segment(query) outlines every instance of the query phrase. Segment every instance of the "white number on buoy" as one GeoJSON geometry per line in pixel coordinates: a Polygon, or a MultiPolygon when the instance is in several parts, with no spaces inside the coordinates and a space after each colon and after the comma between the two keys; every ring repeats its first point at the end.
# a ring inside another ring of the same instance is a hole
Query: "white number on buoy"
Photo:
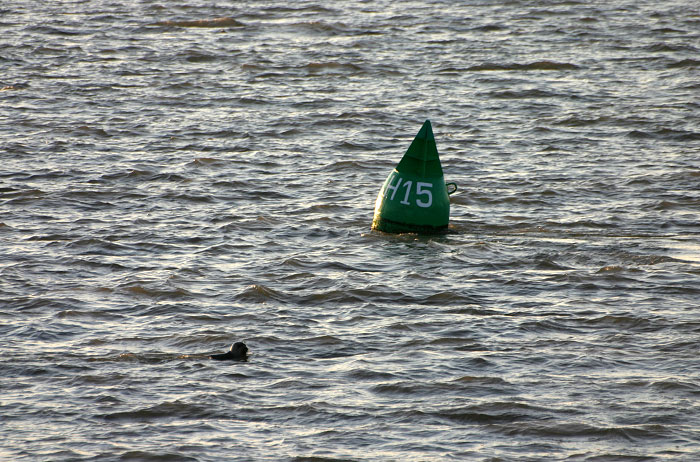
{"type": "Polygon", "coordinates": [[[412,186],[412,182],[413,181],[409,180],[404,183],[404,187],[406,188],[406,192],[404,198],[400,203],[404,205],[410,205],[410,202],[408,202],[409,195],[411,186],[412,186]]]}
{"type": "Polygon", "coordinates": [[[417,182],[416,187],[417,185],[416,194],[418,196],[423,195],[427,195],[427,201],[422,201],[419,199],[416,200],[416,204],[420,207],[426,208],[432,206],[432,192],[428,189],[422,189],[425,188],[432,188],[433,184],[425,182],[417,182]]]}
{"type": "MultiPolygon", "coordinates": [[[[432,191],[429,189],[433,187],[433,183],[423,182],[416,182],[416,196],[425,196],[425,199],[419,198],[416,199],[416,204],[420,207],[426,208],[431,206],[433,201],[432,191]]],[[[396,184],[391,184],[391,181],[387,184],[384,197],[393,201],[400,186],[401,186],[402,178],[396,175],[397,180],[396,184]],[[391,194],[389,197],[389,190],[391,190],[391,194]]],[[[408,180],[403,183],[403,187],[405,188],[405,193],[403,199],[399,202],[404,205],[412,205],[409,201],[410,191],[414,181],[408,180]]]]}

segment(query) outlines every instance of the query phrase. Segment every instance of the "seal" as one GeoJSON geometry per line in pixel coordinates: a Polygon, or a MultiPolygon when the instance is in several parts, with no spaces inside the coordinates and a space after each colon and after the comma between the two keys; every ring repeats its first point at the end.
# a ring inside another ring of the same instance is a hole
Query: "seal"
{"type": "Polygon", "coordinates": [[[214,354],[209,356],[210,359],[217,360],[232,360],[245,361],[247,358],[248,347],[242,342],[237,342],[232,344],[229,351],[225,353],[221,354],[214,354]]]}

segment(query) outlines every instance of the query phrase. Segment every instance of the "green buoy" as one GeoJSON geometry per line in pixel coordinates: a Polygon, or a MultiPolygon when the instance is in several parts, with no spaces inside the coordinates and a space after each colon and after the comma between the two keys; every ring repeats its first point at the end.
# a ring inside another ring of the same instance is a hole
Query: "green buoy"
{"type": "Polygon", "coordinates": [[[401,160],[385,181],[376,199],[372,229],[390,233],[419,233],[428,234],[446,232],[449,220],[449,195],[456,190],[456,184],[450,193],[445,182],[430,121],[426,120],[401,160]]]}

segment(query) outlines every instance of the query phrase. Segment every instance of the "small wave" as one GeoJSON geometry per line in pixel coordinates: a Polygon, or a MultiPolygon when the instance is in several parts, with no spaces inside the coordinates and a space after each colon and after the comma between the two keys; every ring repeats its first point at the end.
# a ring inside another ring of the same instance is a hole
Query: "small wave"
{"type": "Polygon", "coordinates": [[[120,363],[156,364],[160,364],[165,363],[179,359],[182,359],[183,355],[172,353],[132,353],[128,352],[116,355],[96,356],[87,358],[87,362],[109,363],[113,362],[120,363]]]}
{"type": "Polygon", "coordinates": [[[667,68],[671,69],[696,67],[700,66],[700,60],[692,59],[682,59],[684,60],[677,61],[673,63],[668,65],[667,68]]]}
{"type": "Polygon", "coordinates": [[[519,71],[542,70],[546,71],[567,70],[574,70],[579,69],[579,66],[569,63],[564,63],[548,61],[539,61],[526,64],[510,63],[501,64],[499,63],[487,63],[471,66],[466,69],[469,71],[519,71]]]}
{"type": "Polygon", "coordinates": [[[368,369],[355,369],[351,371],[347,374],[351,379],[356,380],[364,381],[385,380],[389,380],[397,378],[394,374],[388,372],[380,371],[376,371],[368,369]]]}
{"type": "MultiPolygon", "coordinates": [[[[133,250],[128,246],[98,238],[86,237],[81,239],[75,240],[67,244],[65,248],[72,249],[78,249],[86,254],[93,255],[113,255],[118,252],[127,252],[133,250]]],[[[59,236],[48,236],[43,240],[59,240],[59,236]]],[[[119,266],[104,266],[114,269],[119,269],[119,266]]]]}
{"type": "Polygon", "coordinates": [[[607,116],[603,116],[594,118],[588,118],[584,116],[575,115],[554,122],[554,125],[574,127],[583,127],[604,124],[610,122],[611,118],[607,116]]]}
{"type": "Polygon", "coordinates": [[[256,284],[249,286],[240,292],[234,298],[239,301],[261,303],[265,303],[269,301],[275,301],[284,302],[290,298],[282,292],[277,291],[261,284],[256,284]]]}
{"type": "Polygon", "coordinates": [[[518,329],[528,332],[532,332],[536,333],[541,332],[552,332],[581,333],[581,330],[557,320],[551,319],[546,320],[532,321],[523,322],[518,329]]]}
{"type": "Polygon", "coordinates": [[[72,133],[76,136],[87,136],[85,137],[95,136],[101,138],[109,138],[113,136],[101,127],[93,127],[86,125],[80,125],[73,129],[72,133]]]}
{"type": "Polygon", "coordinates": [[[636,139],[664,139],[674,141],[693,141],[700,140],[700,133],[682,130],[666,129],[661,129],[653,131],[633,130],[627,133],[628,137],[636,139]]]}
{"type": "Polygon", "coordinates": [[[664,328],[665,326],[656,324],[649,319],[627,315],[607,315],[585,321],[586,324],[600,328],[633,329],[643,328],[644,331],[657,330],[664,328]]]}
{"type": "Polygon", "coordinates": [[[173,21],[173,20],[160,21],[149,25],[156,26],[178,27],[187,28],[226,28],[243,27],[246,25],[235,19],[230,17],[224,17],[220,18],[210,19],[173,21]]]}
{"type": "Polygon", "coordinates": [[[164,419],[170,419],[176,417],[188,420],[212,417],[214,414],[201,405],[190,404],[179,401],[161,403],[154,406],[139,409],[130,411],[124,411],[101,415],[101,419],[112,421],[144,421],[164,419]]]}
{"type": "Polygon", "coordinates": [[[85,32],[74,30],[69,30],[69,29],[50,26],[44,25],[35,25],[27,28],[29,31],[36,32],[43,34],[62,36],[75,36],[80,35],[85,32]]]}
{"type": "MultiPolygon", "coordinates": [[[[73,325],[65,323],[54,323],[49,326],[38,326],[29,325],[17,328],[9,333],[10,336],[17,336],[26,340],[46,342],[48,343],[61,341],[75,336],[79,334],[79,329],[73,325]]],[[[44,304],[42,308],[47,307],[44,304]]]]}
{"type": "Polygon", "coordinates": [[[333,73],[343,73],[356,74],[363,71],[362,67],[352,63],[330,62],[314,62],[303,66],[303,69],[307,71],[310,75],[333,73]]]}
{"type": "Polygon", "coordinates": [[[621,259],[623,263],[630,263],[642,266],[649,266],[664,263],[675,262],[679,260],[666,255],[654,255],[636,254],[625,251],[619,251],[612,254],[615,257],[621,259]]]}
{"type": "Polygon", "coordinates": [[[561,264],[555,262],[551,257],[547,256],[537,256],[535,260],[536,262],[536,268],[538,269],[550,271],[562,271],[571,270],[572,268],[568,266],[561,264]]]}
{"type": "Polygon", "coordinates": [[[310,21],[294,24],[293,26],[305,29],[308,32],[332,35],[356,34],[357,30],[353,28],[349,28],[346,24],[340,22],[330,23],[323,21],[310,21]]]}
{"type": "Polygon", "coordinates": [[[208,54],[195,51],[193,51],[186,54],[185,61],[192,63],[206,63],[216,61],[220,56],[208,54]]]}
{"type": "Polygon", "coordinates": [[[167,461],[170,462],[197,462],[201,459],[171,452],[136,451],[127,451],[120,454],[116,460],[123,461],[159,462],[167,461]]]}
{"type": "Polygon", "coordinates": [[[186,202],[206,204],[212,204],[217,202],[216,198],[211,195],[207,194],[200,194],[178,193],[173,193],[169,192],[159,196],[162,198],[167,200],[171,200],[175,202],[181,202],[186,203],[186,202]]]}
{"type": "Polygon", "coordinates": [[[469,304],[474,304],[479,302],[478,299],[470,296],[461,294],[454,291],[449,290],[438,292],[429,296],[422,301],[421,304],[437,306],[449,306],[469,304]]]}
{"type": "Polygon", "coordinates": [[[321,305],[329,303],[342,304],[346,305],[351,304],[357,304],[368,303],[373,301],[375,294],[382,298],[382,295],[370,290],[357,289],[353,290],[346,290],[334,289],[329,291],[313,293],[299,298],[298,302],[303,305],[321,305]]]}
{"type": "Polygon", "coordinates": [[[377,143],[364,143],[352,141],[345,140],[334,145],[334,149],[335,148],[342,151],[350,151],[369,152],[384,149],[386,148],[383,146],[378,146],[377,143]]]}
{"type": "Polygon", "coordinates": [[[100,311],[92,311],[70,310],[64,310],[57,313],[56,316],[60,319],[64,319],[68,318],[79,319],[83,318],[105,320],[118,320],[123,318],[123,316],[114,314],[108,312],[100,311]]]}
{"type": "Polygon", "coordinates": [[[285,378],[266,385],[265,384],[265,388],[273,390],[276,389],[282,389],[286,390],[293,389],[301,389],[305,388],[309,389],[318,388],[324,388],[327,386],[324,384],[318,384],[310,383],[304,380],[303,380],[285,378]]]}
{"type": "Polygon", "coordinates": [[[653,32],[659,34],[677,34],[681,33],[682,34],[686,33],[686,31],[680,29],[669,27],[661,27],[659,28],[655,28],[650,30],[653,32]]]}
{"type": "MultiPolygon", "coordinates": [[[[121,382],[130,378],[129,374],[117,372],[102,372],[96,369],[95,373],[85,373],[73,376],[68,382],[68,384],[76,386],[81,386],[110,385],[121,382]]],[[[121,403],[122,402],[119,398],[108,395],[100,395],[97,400],[100,402],[107,402],[111,404],[121,403]]]]}
{"type": "Polygon", "coordinates": [[[7,193],[2,193],[2,199],[4,199],[6,204],[11,204],[15,205],[20,204],[31,202],[42,199],[46,197],[46,193],[39,189],[31,188],[33,189],[16,189],[7,193]]]}
{"type": "MultiPolygon", "coordinates": [[[[287,15],[297,15],[300,13],[318,13],[326,15],[331,15],[338,14],[338,10],[315,4],[296,6],[287,6],[287,4],[281,4],[279,5],[263,7],[263,11],[269,15],[271,13],[287,15]]],[[[289,5],[294,5],[293,3],[289,3],[289,5]]]]}
{"type": "Polygon", "coordinates": [[[547,228],[556,229],[556,228],[573,229],[583,228],[586,229],[612,229],[617,228],[620,226],[612,222],[601,221],[597,221],[589,219],[580,220],[568,222],[559,222],[549,221],[544,224],[547,228]]]}
{"type": "Polygon", "coordinates": [[[28,241],[39,242],[47,242],[66,241],[70,241],[73,237],[71,236],[59,234],[49,234],[47,235],[34,235],[24,238],[28,241]]]}
{"type": "Polygon", "coordinates": [[[473,31],[480,32],[497,32],[507,30],[509,29],[505,26],[501,24],[494,23],[492,24],[487,24],[472,28],[471,30],[473,31]]]}
{"type": "Polygon", "coordinates": [[[386,383],[381,383],[371,387],[371,391],[378,394],[399,395],[432,395],[438,393],[462,393],[468,390],[470,393],[489,394],[493,394],[500,395],[513,393],[515,387],[511,383],[496,377],[470,377],[466,376],[455,380],[434,382],[410,381],[402,381],[386,383]]]}
{"type": "Polygon", "coordinates": [[[154,175],[154,172],[147,170],[131,169],[126,171],[116,173],[112,173],[104,174],[100,176],[100,180],[106,180],[110,181],[123,179],[126,178],[137,178],[148,177],[154,175]]]}
{"type": "Polygon", "coordinates": [[[621,439],[629,441],[637,441],[658,439],[664,436],[666,432],[665,427],[658,425],[603,427],[595,426],[582,423],[569,423],[558,425],[545,425],[537,423],[522,422],[518,422],[513,425],[505,425],[502,429],[504,433],[510,436],[528,436],[542,438],[604,438],[621,439]]]}
{"type": "Polygon", "coordinates": [[[364,171],[365,170],[373,166],[368,162],[364,162],[360,160],[345,160],[329,163],[331,164],[326,164],[317,169],[318,171],[331,172],[342,172],[346,174],[364,171]]]}
{"type": "Polygon", "coordinates": [[[454,382],[477,385],[489,385],[508,386],[513,385],[500,377],[486,376],[463,376],[454,380],[454,382]]]}
{"type": "Polygon", "coordinates": [[[193,160],[190,164],[196,166],[222,166],[227,164],[221,160],[216,158],[206,157],[198,157],[193,160]]]}
{"type": "MultiPolygon", "coordinates": [[[[685,210],[689,207],[695,206],[693,198],[688,198],[688,201],[682,200],[677,200],[673,201],[667,200],[661,200],[654,203],[652,209],[656,210],[660,210],[664,211],[678,209],[685,210]]],[[[681,199],[686,199],[684,198],[678,198],[681,199]]]]}
{"type": "Polygon", "coordinates": [[[510,90],[495,92],[490,93],[490,96],[497,99],[529,99],[531,98],[536,99],[557,97],[561,96],[555,93],[537,89],[529,89],[518,91],[510,90]]]}
{"type": "Polygon", "coordinates": [[[157,299],[166,299],[170,300],[187,298],[191,297],[191,293],[182,288],[154,289],[138,284],[121,287],[120,289],[128,293],[136,296],[157,299]]]}
{"type": "Polygon", "coordinates": [[[671,379],[655,382],[650,385],[654,388],[662,391],[685,392],[691,395],[700,396],[700,386],[694,383],[690,382],[671,379]]]}
{"type": "Polygon", "coordinates": [[[371,391],[377,394],[400,395],[411,395],[428,394],[432,393],[431,387],[429,385],[410,382],[395,382],[393,383],[386,383],[377,385],[371,388],[371,391]]]}
{"type": "Polygon", "coordinates": [[[520,421],[543,420],[550,417],[551,411],[541,408],[534,407],[520,403],[498,402],[494,403],[488,403],[460,408],[440,410],[433,413],[434,416],[459,424],[498,424],[520,422],[520,421]]]}
{"type": "MultiPolygon", "coordinates": [[[[488,351],[489,349],[484,345],[470,338],[458,337],[442,337],[430,341],[427,345],[434,346],[448,346],[455,351],[488,351]]],[[[419,341],[416,345],[423,345],[423,341],[419,341]]]]}
{"type": "Polygon", "coordinates": [[[663,42],[655,43],[644,48],[645,51],[657,53],[672,52],[686,52],[697,53],[698,49],[694,47],[690,46],[686,44],[681,45],[677,44],[671,44],[663,42]]]}
{"type": "Polygon", "coordinates": [[[502,313],[495,310],[487,309],[475,306],[456,306],[458,307],[448,309],[446,312],[454,314],[464,315],[479,316],[490,316],[499,315],[502,313]]]}

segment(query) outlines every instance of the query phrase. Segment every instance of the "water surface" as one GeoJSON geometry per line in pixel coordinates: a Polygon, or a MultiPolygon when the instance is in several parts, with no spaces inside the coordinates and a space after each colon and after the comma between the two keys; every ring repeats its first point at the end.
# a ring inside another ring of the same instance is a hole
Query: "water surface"
{"type": "Polygon", "coordinates": [[[700,297],[700,15],[684,2],[371,1],[307,1],[39,2],[24,0],[0,8],[0,330],[3,340],[0,359],[0,459],[19,461],[470,460],[481,461],[692,461],[700,458],[700,323],[696,311],[700,297]],[[432,121],[446,179],[460,185],[452,200],[450,231],[443,236],[391,235],[370,231],[375,195],[426,118],[432,121]],[[206,354],[225,351],[233,341],[245,341],[252,352],[248,362],[211,362],[206,354]]]}

